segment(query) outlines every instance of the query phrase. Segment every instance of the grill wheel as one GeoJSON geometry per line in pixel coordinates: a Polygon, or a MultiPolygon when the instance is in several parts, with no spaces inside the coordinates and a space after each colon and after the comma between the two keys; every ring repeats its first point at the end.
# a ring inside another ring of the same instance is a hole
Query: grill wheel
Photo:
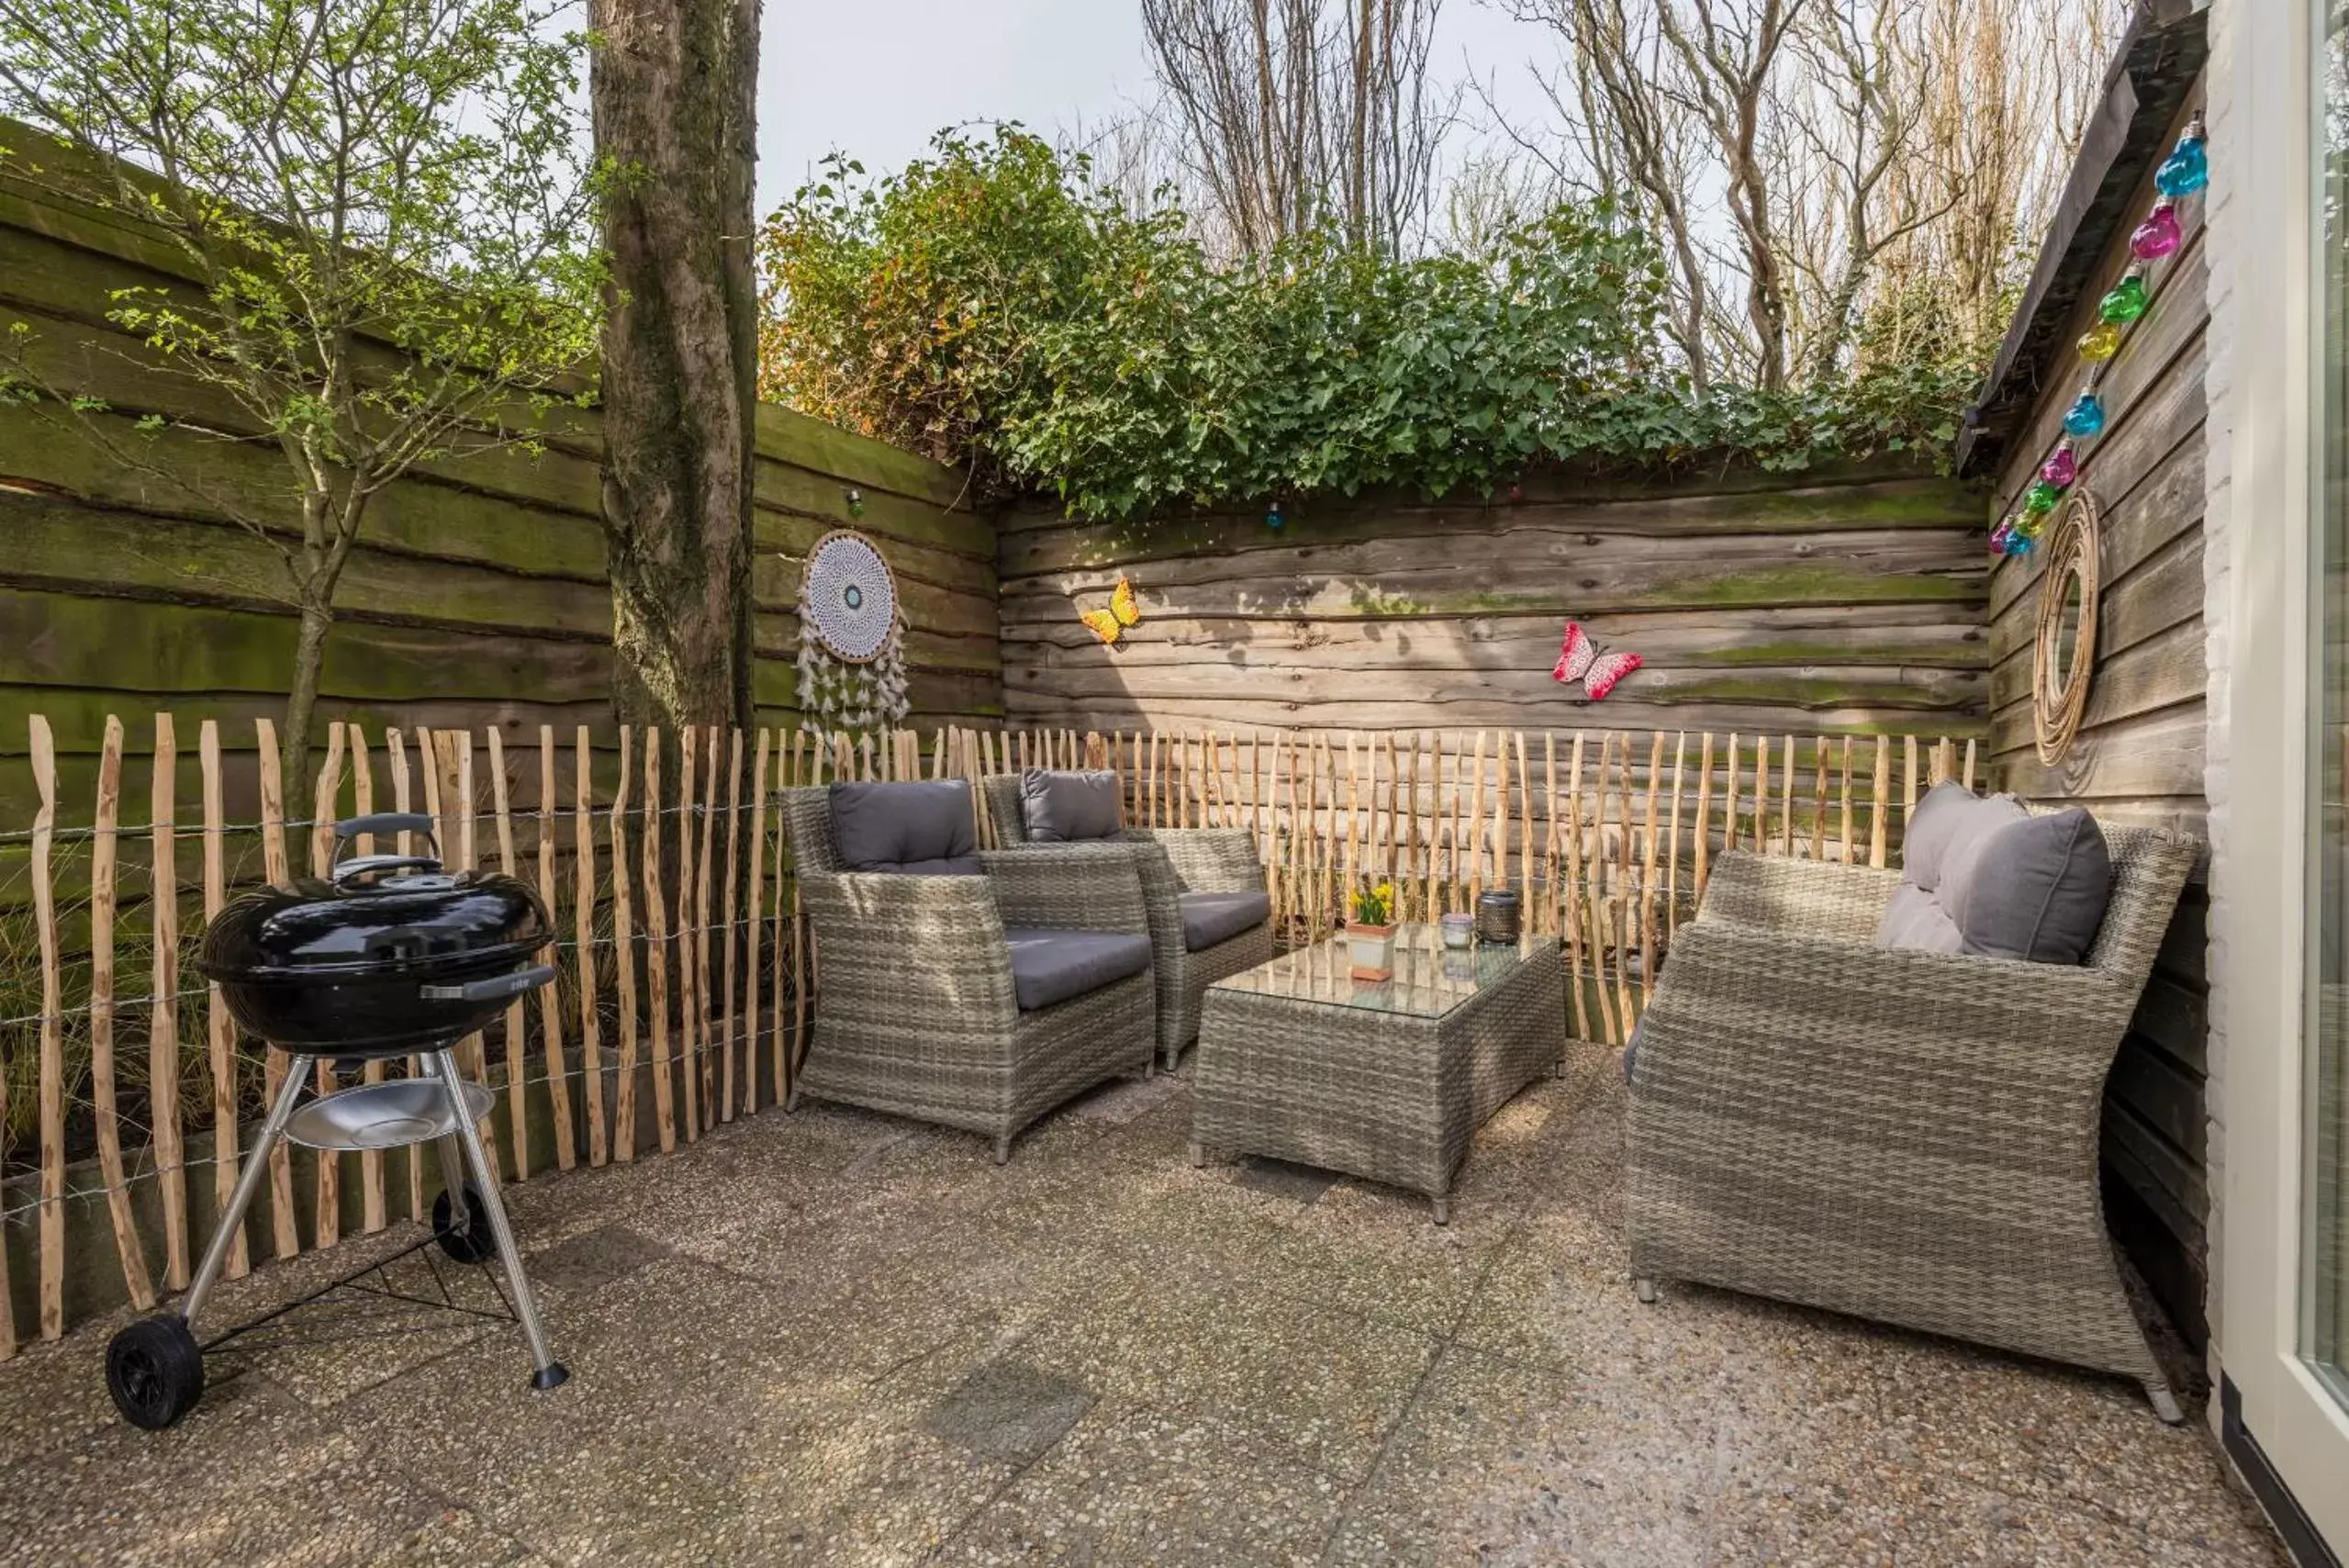
{"type": "Polygon", "coordinates": [[[461,1231],[453,1227],[451,1197],[445,1190],[436,1197],[431,1216],[434,1234],[443,1252],[456,1261],[471,1264],[483,1263],[497,1254],[495,1236],[485,1211],[479,1192],[469,1182],[464,1188],[467,1207],[467,1226],[461,1231]]]}
{"type": "Polygon", "coordinates": [[[205,1388],[203,1353],[185,1320],[174,1312],[140,1320],[119,1331],[108,1344],[106,1372],[108,1391],[123,1417],[137,1427],[154,1431],[173,1426],[196,1406],[205,1388]]]}

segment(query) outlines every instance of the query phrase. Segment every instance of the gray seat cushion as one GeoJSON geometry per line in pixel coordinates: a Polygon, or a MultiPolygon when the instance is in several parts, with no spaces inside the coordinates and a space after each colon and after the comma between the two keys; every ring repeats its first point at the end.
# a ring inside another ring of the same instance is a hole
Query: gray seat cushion
{"type": "Polygon", "coordinates": [[[977,855],[976,828],[968,783],[959,779],[924,781],[833,783],[827,793],[835,848],[843,866],[849,870],[924,875],[983,875],[977,855]]]}
{"type": "Polygon", "coordinates": [[[2012,796],[1975,798],[1960,784],[1947,781],[1928,793],[1911,816],[1905,840],[1903,879],[1880,921],[1876,944],[1887,947],[2075,964],[2085,959],[2101,926],[2111,884],[2109,854],[2093,818],[2079,809],[2034,817],[2012,796]]]}
{"type": "Polygon", "coordinates": [[[1113,772],[1031,769],[1023,774],[1021,791],[1023,815],[1029,839],[1042,843],[1091,841],[1113,836],[1119,831],[1121,814],[1117,775],[1113,772]]]}
{"type": "Polygon", "coordinates": [[[1178,895],[1187,951],[1201,951],[1238,936],[1268,920],[1270,913],[1270,897],[1261,890],[1236,892],[1187,892],[1178,895]]]}
{"type": "Polygon", "coordinates": [[[1073,999],[1147,970],[1151,960],[1151,946],[1147,935],[1030,927],[1005,927],[1017,1004],[1023,1011],[1035,1011],[1073,999]]]}

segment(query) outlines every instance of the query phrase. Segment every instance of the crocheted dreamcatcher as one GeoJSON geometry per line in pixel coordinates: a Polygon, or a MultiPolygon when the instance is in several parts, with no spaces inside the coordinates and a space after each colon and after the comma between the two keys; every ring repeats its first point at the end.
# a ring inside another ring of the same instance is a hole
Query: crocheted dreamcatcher
{"type": "Polygon", "coordinates": [[[902,655],[903,623],[895,577],[876,546],[860,533],[841,529],[820,538],[806,558],[800,593],[800,636],[798,663],[801,709],[821,731],[866,730],[898,724],[910,707],[902,655]]]}

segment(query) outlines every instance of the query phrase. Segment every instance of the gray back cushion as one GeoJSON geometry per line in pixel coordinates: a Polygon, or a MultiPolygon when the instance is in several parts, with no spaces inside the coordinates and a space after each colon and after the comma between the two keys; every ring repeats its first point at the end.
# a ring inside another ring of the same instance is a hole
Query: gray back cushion
{"type": "Polygon", "coordinates": [[[1094,840],[1113,836],[1120,829],[1120,804],[1117,775],[1110,771],[1065,771],[1031,768],[1023,775],[1021,792],[1023,821],[1030,839],[1043,843],[1094,840]]]}
{"type": "Polygon", "coordinates": [[[965,779],[926,781],[833,783],[827,791],[835,846],[842,865],[850,870],[928,875],[980,875],[971,794],[965,779]]]}
{"type": "Polygon", "coordinates": [[[1911,817],[1905,838],[1903,883],[1889,902],[1876,935],[1877,946],[2077,965],[2092,947],[2103,919],[2112,883],[2109,854],[2093,818],[2079,809],[2034,817],[2011,795],[1978,799],[1952,781],[1930,790],[1911,817]]]}
{"type": "Polygon", "coordinates": [[[1888,902],[1876,936],[1877,946],[1951,954],[1963,951],[1962,933],[1931,892],[1904,880],[1888,902]]]}
{"type": "Polygon", "coordinates": [[[1956,780],[1944,780],[1920,799],[1907,820],[1903,840],[1903,883],[1930,892],[1937,888],[1952,848],[1962,839],[1976,839],[1987,829],[2027,814],[2011,796],[1979,798],[1956,780]]]}
{"type": "Polygon", "coordinates": [[[2030,818],[1998,828],[1983,847],[1968,878],[1952,887],[1946,878],[1941,900],[1963,936],[1966,953],[2075,966],[2083,961],[2093,946],[2103,922],[2112,886],[2112,868],[2108,846],[2095,819],[2084,810],[2076,808],[2030,818]]]}

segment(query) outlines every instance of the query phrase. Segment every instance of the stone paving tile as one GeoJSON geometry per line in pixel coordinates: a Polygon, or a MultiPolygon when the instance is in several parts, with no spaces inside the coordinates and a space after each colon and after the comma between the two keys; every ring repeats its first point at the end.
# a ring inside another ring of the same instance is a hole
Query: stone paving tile
{"type": "Polygon", "coordinates": [[[1836,1350],[1854,1375],[1865,1378],[1875,1393],[1863,1450],[1843,1457],[1844,1467],[1855,1480],[1881,1489],[1897,1488],[1911,1475],[1948,1478],[2040,1506],[2082,1510],[2194,1550],[2240,1551],[2266,1533],[2245,1516],[2243,1501],[2211,1462],[2206,1435],[2191,1427],[2170,1428],[2153,1420],[2142,1390],[2130,1382],[2074,1369],[2002,1357],[1966,1346],[1855,1327],[1845,1330],[1836,1350]]]}
{"type": "Polygon", "coordinates": [[[1337,1173],[1265,1158],[1245,1157],[1239,1160],[1233,1180],[1237,1186],[1275,1197],[1288,1199],[1302,1207],[1316,1203],[1342,1177],[1337,1173]]]}
{"type": "Polygon", "coordinates": [[[613,1559],[646,1562],[719,1561],[749,1550],[766,1522],[744,1509],[745,1455],[737,1439],[750,1418],[752,1393],[792,1365],[800,1352],[773,1287],[679,1260],[576,1305],[551,1327],[572,1377],[562,1388],[542,1392],[528,1387],[529,1362],[518,1330],[507,1329],[462,1347],[439,1361],[343,1403],[335,1413],[344,1430],[439,1495],[463,1501],[494,1529],[561,1562],[613,1559]]]}
{"type": "Polygon", "coordinates": [[[1711,1413],[1666,1407],[1556,1368],[1521,1364],[1451,1348],[1433,1371],[1331,1543],[1332,1563],[1656,1563],[1704,1561],[1708,1518],[1717,1491],[1717,1423],[1711,1413]]]}
{"type": "Polygon", "coordinates": [[[1219,1431],[1147,1406],[1121,1402],[1098,1406],[1064,1439],[946,1541],[939,1559],[948,1564],[1055,1563],[1102,1568],[1146,1564],[1204,1568],[1315,1564],[1338,1512],[1343,1487],[1329,1476],[1279,1457],[1233,1447],[1219,1431]]]}
{"type": "Polygon", "coordinates": [[[106,1315],[57,1343],[28,1345],[13,1361],[0,1366],[0,1471],[91,1438],[94,1433],[120,1426],[120,1419],[106,1390],[103,1360],[107,1339],[136,1316],[127,1309],[106,1315]]]}
{"type": "MultiPolygon", "coordinates": [[[[1237,1164],[1188,1165],[1189,1086],[1171,1078],[1108,1086],[1038,1126],[998,1168],[983,1139],[819,1103],[715,1129],[673,1157],[538,1177],[508,1192],[571,1383],[532,1394],[520,1333],[510,1326],[275,1360],[221,1382],[179,1429],[137,1434],[112,1419],[98,1364],[117,1316],[0,1368],[0,1562],[387,1563],[1281,1563],[2078,1562],[2277,1563],[2276,1549],[2197,1429],[2161,1428],[2131,1385],[1776,1304],[1675,1285],[1653,1306],[1635,1301],[1621,1226],[1621,1093],[1616,1052],[1581,1051],[1495,1116],[1460,1178],[1455,1224],[1433,1226],[1425,1198],[1342,1179],[1310,1202],[1244,1185],[1237,1164]]],[[[405,1223],[231,1285],[214,1321],[250,1315],[416,1235],[405,1223]]]]}
{"type": "Polygon", "coordinates": [[[930,1408],[923,1418],[923,1429],[980,1456],[1028,1464],[1053,1446],[1091,1407],[1095,1397],[1085,1386],[1020,1360],[1003,1359],[983,1364],[930,1408]]]}
{"type": "Polygon", "coordinates": [[[0,1472],[0,1563],[46,1567],[231,1563],[264,1568],[364,1563],[413,1536],[442,1508],[438,1499],[379,1461],[368,1447],[255,1377],[213,1388],[198,1409],[173,1430],[152,1434],[114,1423],[0,1472]]]}
{"type": "Polygon", "coordinates": [[[743,1463],[729,1476],[743,1518],[758,1522],[749,1549],[733,1561],[853,1564],[884,1568],[926,1562],[960,1523],[983,1508],[1018,1473],[1016,1461],[974,1450],[930,1429],[927,1419],[941,1397],[932,1380],[914,1378],[902,1383],[830,1381],[777,1388],[735,1438],[743,1463]]]}
{"type": "Polygon", "coordinates": [[[2088,1509],[2017,1496],[1956,1481],[1922,1478],[1893,1488],[1828,1467],[1806,1467],[1717,1519],[1708,1550],[1712,1561],[1778,1564],[1945,1563],[2141,1565],[2144,1568],[2284,1568],[2273,1544],[2248,1537],[2226,1545],[2197,1544],[2152,1534],[2088,1509]]]}
{"type": "MultiPolygon", "coordinates": [[[[432,1246],[385,1260],[381,1271],[364,1274],[351,1285],[207,1354],[208,1376],[254,1372],[291,1395],[316,1406],[328,1406],[440,1359],[454,1350],[508,1326],[491,1320],[509,1314],[498,1264],[460,1264],[432,1246]],[[453,1314],[422,1303],[443,1301],[461,1310],[453,1314]]],[[[337,1249],[344,1272],[357,1272],[363,1252],[385,1249],[373,1239],[337,1249]]],[[[207,1315],[205,1333],[215,1334],[229,1322],[225,1313],[207,1315]]],[[[418,1231],[410,1226],[391,1234],[404,1241],[417,1239],[418,1231]]]]}
{"type": "Polygon", "coordinates": [[[1123,1215],[1115,1249],[1121,1253],[1147,1252],[1155,1272],[1188,1268],[1211,1275],[1226,1293],[1254,1293],[1284,1297],[1422,1332],[1441,1333],[1460,1316],[1492,1250],[1474,1249],[1430,1224],[1402,1245],[1384,1245],[1338,1230],[1299,1225],[1297,1214],[1232,1203],[1203,1202],[1197,1193],[1175,1191],[1123,1215]]]}
{"type": "Polygon", "coordinates": [[[592,1292],[674,1255],[670,1246],[627,1226],[617,1224],[578,1233],[563,1242],[531,1256],[525,1265],[534,1288],[554,1296],[592,1292]]]}
{"type": "Polygon", "coordinates": [[[367,1568],[551,1568],[550,1561],[521,1543],[494,1529],[469,1510],[453,1507],[444,1509],[409,1538],[370,1560],[367,1568]]]}
{"type": "Polygon", "coordinates": [[[1107,1292],[1039,1327],[1025,1348],[1030,1359],[1102,1392],[1153,1405],[1173,1418],[1209,1426],[1245,1446],[1280,1452],[1338,1477],[1358,1477],[1369,1470],[1383,1434],[1402,1410],[1437,1348],[1430,1337],[1287,1298],[1226,1290],[1209,1274],[1178,1273],[1107,1292]]]}

